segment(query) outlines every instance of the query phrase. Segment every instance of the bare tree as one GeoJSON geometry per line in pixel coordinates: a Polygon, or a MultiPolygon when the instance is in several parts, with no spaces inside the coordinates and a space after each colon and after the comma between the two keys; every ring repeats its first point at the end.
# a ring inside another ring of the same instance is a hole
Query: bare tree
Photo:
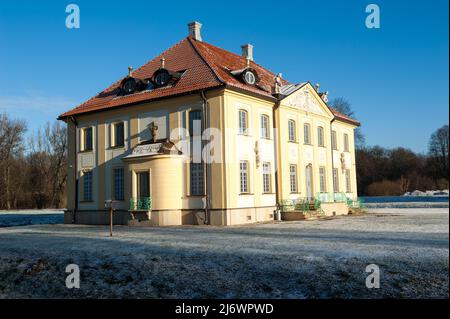
{"type": "Polygon", "coordinates": [[[62,200],[66,182],[67,148],[67,137],[65,128],[60,123],[56,122],[51,126],[48,122],[43,129],[39,129],[29,140],[30,151],[27,157],[29,169],[31,193],[35,203],[38,208],[49,207],[59,207],[62,200]]]}
{"type": "Polygon", "coordinates": [[[1,205],[7,209],[11,208],[11,202],[12,198],[11,193],[18,190],[13,190],[11,186],[11,168],[14,158],[21,157],[24,149],[23,144],[23,138],[26,131],[26,123],[22,120],[10,119],[5,113],[0,116],[0,164],[2,175],[2,194],[1,205]]]}
{"type": "Polygon", "coordinates": [[[444,125],[433,133],[430,138],[429,145],[429,157],[433,167],[433,174],[437,178],[446,178],[448,181],[449,163],[449,125],[444,125]]]}
{"type": "MultiPolygon", "coordinates": [[[[331,107],[332,107],[341,113],[347,116],[354,118],[355,116],[354,112],[352,109],[350,102],[344,98],[340,97],[337,97],[330,102],[331,107]]],[[[355,129],[355,145],[357,149],[361,149],[364,148],[365,144],[365,137],[362,132],[360,127],[359,127],[355,129]]]]}

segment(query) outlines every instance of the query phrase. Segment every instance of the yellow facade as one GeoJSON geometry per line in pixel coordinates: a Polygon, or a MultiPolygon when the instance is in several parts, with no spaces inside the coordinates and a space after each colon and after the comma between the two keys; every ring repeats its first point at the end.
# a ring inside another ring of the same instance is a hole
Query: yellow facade
{"type": "MultiPolygon", "coordinates": [[[[218,136],[214,136],[214,162],[207,165],[206,180],[208,199],[204,196],[192,195],[190,189],[189,162],[184,160],[182,155],[164,155],[135,159],[124,159],[136,146],[150,138],[147,126],[150,121],[158,124],[157,139],[168,139],[176,144],[186,138],[187,132],[176,128],[188,129],[188,112],[202,109],[204,101],[198,93],[77,116],[76,123],[68,122],[69,144],[68,209],[67,222],[102,223],[102,219],[95,215],[105,211],[104,200],[112,199],[114,190],[113,169],[124,168],[124,199],[117,202],[117,209],[127,215],[131,198],[136,198],[137,172],[149,171],[152,203],[152,225],[170,225],[206,222],[217,225],[228,225],[273,220],[276,208],[284,200],[314,196],[319,192],[333,192],[333,168],[338,169],[338,191],[346,191],[346,181],[343,171],[350,170],[350,185],[347,197],[356,198],[356,181],[354,139],[353,133],[355,126],[335,119],[333,115],[311,85],[308,83],[281,101],[259,97],[228,89],[219,89],[206,92],[207,127],[217,129],[218,136]],[[120,147],[112,146],[112,125],[120,121],[124,122],[124,145],[120,147]],[[83,177],[88,171],[92,174],[92,199],[88,201],[83,200],[83,177]],[[92,127],[93,147],[90,151],[82,151],[83,130],[92,127]],[[241,162],[247,163],[248,180],[246,192],[242,193],[241,162]],[[248,131],[243,135],[239,132],[240,111],[246,111],[248,131]],[[296,192],[292,191],[291,164],[296,166],[296,192]],[[295,122],[295,138],[290,142],[289,125],[288,120],[295,122]],[[310,126],[310,142],[304,143],[304,123],[310,126]],[[337,149],[332,151],[331,130],[336,131],[337,149]],[[349,151],[344,151],[343,134],[348,134],[349,151]],[[308,187],[306,181],[307,167],[311,167],[311,180],[308,187]],[[267,121],[268,131],[261,129],[262,116],[267,121]],[[318,132],[320,126],[322,130],[320,147],[318,132]],[[76,200],[75,179],[79,180],[76,200]],[[204,214],[208,208],[208,217],[204,214]],[[325,189],[320,189],[321,182],[325,189]]],[[[118,221],[126,224],[127,216],[118,221]]]]}

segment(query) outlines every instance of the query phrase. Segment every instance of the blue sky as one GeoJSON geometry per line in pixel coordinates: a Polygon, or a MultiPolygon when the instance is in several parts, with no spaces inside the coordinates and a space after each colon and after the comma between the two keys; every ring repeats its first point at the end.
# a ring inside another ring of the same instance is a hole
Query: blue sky
{"type": "Polygon", "coordinates": [[[420,1],[393,0],[385,1],[338,0],[330,1],[221,1],[91,1],[18,1],[0,1],[0,111],[27,120],[31,131],[94,95],[126,74],[128,65],[140,66],[187,35],[187,23],[195,19],[203,23],[202,36],[205,41],[240,54],[240,44],[253,43],[255,61],[293,82],[309,81],[320,84],[322,90],[330,91],[330,98],[344,97],[351,102],[369,145],[380,145],[388,147],[402,146],[421,152],[426,151],[429,137],[434,130],[449,122],[449,33],[448,0],[420,1]],[[365,6],[371,3],[379,4],[381,14],[381,29],[367,29],[365,25],[365,6]],[[65,26],[66,6],[75,2],[81,10],[81,28],[68,30],[65,26]]]}

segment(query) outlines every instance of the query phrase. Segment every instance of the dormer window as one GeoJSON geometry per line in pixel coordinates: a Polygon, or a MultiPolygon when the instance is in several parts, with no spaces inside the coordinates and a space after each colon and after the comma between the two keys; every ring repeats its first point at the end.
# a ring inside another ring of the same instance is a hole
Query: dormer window
{"type": "Polygon", "coordinates": [[[137,91],[141,91],[146,89],[148,85],[148,81],[147,80],[143,80],[132,77],[126,77],[122,82],[121,86],[121,90],[124,95],[132,94],[136,92],[137,91]]]}
{"type": "Polygon", "coordinates": [[[168,84],[171,78],[171,77],[168,71],[166,70],[159,70],[155,75],[154,81],[156,85],[160,87],[165,86],[168,84]]]}
{"type": "Polygon", "coordinates": [[[256,77],[254,73],[250,70],[246,70],[244,73],[244,80],[247,84],[252,85],[254,85],[256,82],[256,77]]]}
{"type": "Polygon", "coordinates": [[[231,71],[231,74],[243,82],[249,85],[255,85],[259,82],[259,78],[255,70],[249,67],[247,67],[247,68],[239,70],[231,71]]]}
{"type": "Polygon", "coordinates": [[[171,71],[167,69],[163,68],[159,68],[153,75],[152,80],[156,88],[157,87],[162,87],[167,86],[174,83],[179,80],[183,73],[184,72],[179,72],[171,71]]]}

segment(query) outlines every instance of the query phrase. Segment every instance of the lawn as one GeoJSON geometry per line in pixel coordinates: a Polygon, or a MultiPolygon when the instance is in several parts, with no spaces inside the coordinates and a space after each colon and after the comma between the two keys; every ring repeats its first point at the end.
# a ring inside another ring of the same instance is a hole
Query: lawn
{"type": "Polygon", "coordinates": [[[348,216],[325,220],[275,223],[228,227],[193,226],[154,228],[115,226],[114,237],[110,238],[108,226],[60,225],[33,225],[0,228],[0,298],[267,298],[379,298],[383,297],[408,298],[449,298],[449,210],[441,208],[423,209],[378,209],[362,216],[348,216]],[[73,263],[79,265],[81,274],[80,289],[67,289],[65,267],[73,263]],[[367,289],[365,267],[370,264],[378,265],[381,272],[379,289],[367,289]]]}

